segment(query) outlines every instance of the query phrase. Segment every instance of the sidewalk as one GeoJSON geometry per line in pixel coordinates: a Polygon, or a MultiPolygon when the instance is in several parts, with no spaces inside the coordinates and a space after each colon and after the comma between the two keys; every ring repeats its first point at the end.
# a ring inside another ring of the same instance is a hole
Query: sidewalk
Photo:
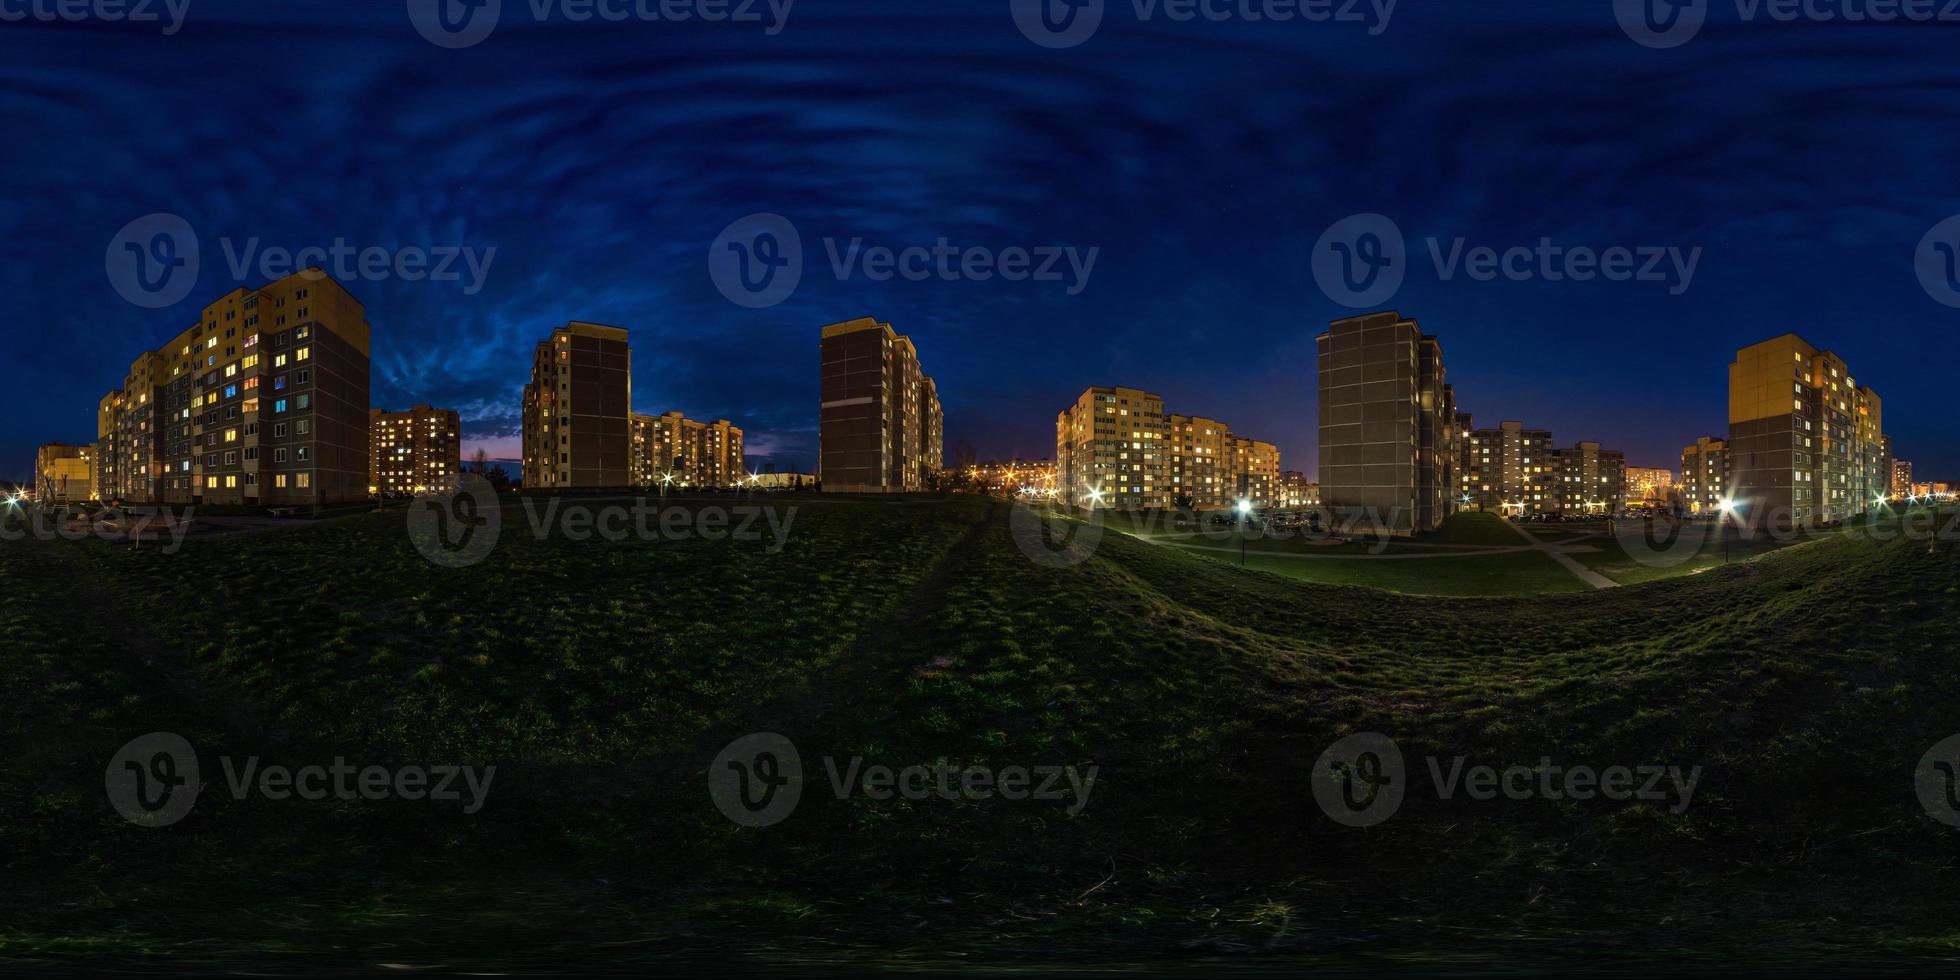
{"type": "Polygon", "coordinates": [[[1506,520],[1504,523],[1538,549],[1552,558],[1583,581],[1597,589],[1617,588],[1619,584],[1582,564],[1564,552],[1560,545],[1544,541],[1531,534],[1518,522],[1506,520]]]}

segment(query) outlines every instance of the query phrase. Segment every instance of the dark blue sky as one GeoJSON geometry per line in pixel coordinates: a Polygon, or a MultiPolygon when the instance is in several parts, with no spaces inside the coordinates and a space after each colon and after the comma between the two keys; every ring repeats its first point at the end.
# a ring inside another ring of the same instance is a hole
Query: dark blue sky
{"type": "Polygon", "coordinates": [[[1389,304],[1441,337],[1461,402],[1485,424],[1512,417],[1626,450],[1632,464],[1675,465],[1681,445],[1726,430],[1726,365],[1736,347],[1791,330],[1842,354],[1885,399],[1887,428],[1922,473],[1960,479],[1953,411],[1960,319],[1914,272],[1922,237],[1960,209],[1960,24],[1781,22],[1718,0],[1699,37],[1665,51],[1634,43],[1607,2],[1401,2],[1383,31],[1361,23],[1174,21],[1165,8],[1108,0],[1099,29],[1078,47],[1043,48],[1018,29],[1008,2],[801,0],[773,36],[764,23],[576,22],[547,0],[506,0],[494,31],[470,48],[439,48],[416,31],[404,0],[193,0],[183,26],[28,19],[0,23],[1,313],[13,342],[1,372],[15,409],[0,416],[0,475],[24,475],[38,442],[92,440],[94,407],[134,357],[192,323],[201,304],[241,284],[227,256],[249,245],[497,250],[482,282],[349,281],[375,328],[374,401],[388,407],[422,400],[462,410],[468,442],[514,457],[519,395],[534,342],[570,318],[619,324],[633,331],[636,409],[736,419],[755,454],[806,471],[814,460],[819,325],[870,314],[913,336],[946,401],[947,443],[990,456],[1053,454],[1053,416],[1088,384],[1135,384],[1281,447],[1286,468],[1315,469],[1315,336],[1342,308],[1316,282],[1313,253],[1329,225],[1358,212],[1388,215],[1410,243],[1406,280],[1389,304]],[[825,242],[899,248],[943,239],[960,248],[1099,248],[1087,283],[874,280],[834,275],[825,242]],[[1690,283],[1442,279],[1428,239],[1478,246],[1701,248],[1690,283]],[[761,310],[732,304],[710,279],[709,248],[729,223],[761,211],[793,222],[807,260],[793,296],[761,310]],[[113,289],[104,254],[126,223],[157,211],[181,216],[197,234],[202,260],[195,287],[176,305],[146,310],[113,289]]]}

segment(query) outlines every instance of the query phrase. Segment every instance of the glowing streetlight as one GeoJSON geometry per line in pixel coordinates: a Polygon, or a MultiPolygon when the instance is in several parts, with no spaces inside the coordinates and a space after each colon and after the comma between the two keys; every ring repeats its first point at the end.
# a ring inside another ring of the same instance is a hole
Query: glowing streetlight
{"type": "Polygon", "coordinates": [[[1720,518],[1718,522],[1718,532],[1722,537],[1724,545],[1724,565],[1729,564],[1732,560],[1732,540],[1727,529],[1729,523],[1735,516],[1739,509],[1737,502],[1731,497],[1724,497],[1719,504],[1720,518]]]}
{"type": "Polygon", "coordinates": [[[1252,503],[1249,499],[1241,498],[1237,503],[1236,509],[1239,516],[1239,535],[1241,543],[1241,563],[1242,569],[1246,564],[1246,544],[1245,521],[1252,511],[1253,507],[1252,503]]]}

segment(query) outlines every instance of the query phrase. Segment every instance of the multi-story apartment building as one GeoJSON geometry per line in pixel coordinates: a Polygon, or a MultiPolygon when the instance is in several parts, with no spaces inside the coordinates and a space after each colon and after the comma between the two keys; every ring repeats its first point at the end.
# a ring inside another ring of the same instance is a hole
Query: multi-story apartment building
{"type": "Polygon", "coordinates": [[[365,499],[369,482],[369,382],[370,330],[361,304],[322,271],[313,267],[255,289],[238,288],[203,309],[199,322],[134,361],[120,388],[101,399],[97,428],[113,458],[99,467],[109,482],[103,494],[134,503],[196,503],[233,506],[313,506],[365,499]]]}
{"type": "Polygon", "coordinates": [[[1583,514],[1618,514],[1627,504],[1627,470],[1622,452],[1601,449],[1597,442],[1581,442],[1571,448],[1556,448],[1550,430],[1530,428],[1520,421],[1504,421],[1497,428],[1469,429],[1462,441],[1459,486],[1461,503],[1482,510],[1517,515],[1536,513],[1583,514]]]}
{"type": "Polygon", "coordinates": [[[1895,459],[1892,464],[1892,474],[1890,484],[1890,496],[1895,497],[1903,497],[1911,494],[1913,485],[1913,465],[1911,461],[1895,459]]]}
{"type": "Polygon", "coordinates": [[[922,454],[912,465],[915,480],[923,486],[930,486],[936,483],[944,466],[944,421],[943,410],[935,380],[928,376],[922,376],[919,406],[921,414],[922,454]]]}
{"type": "Polygon", "coordinates": [[[1232,499],[1248,501],[1256,507],[1271,507],[1279,501],[1280,455],[1275,444],[1247,438],[1234,437],[1231,441],[1233,465],[1232,472],[1232,499]]]}
{"type": "Polygon", "coordinates": [[[1320,503],[1320,489],[1318,483],[1309,481],[1301,471],[1282,471],[1279,480],[1278,499],[1275,506],[1288,510],[1302,510],[1318,507],[1320,503]]]}
{"type": "Polygon", "coordinates": [[[384,495],[437,493],[455,489],[461,474],[460,420],[457,411],[437,409],[420,403],[405,412],[389,412],[379,409],[370,409],[371,452],[370,461],[370,493],[384,495]]]}
{"type": "Polygon", "coordinates": [[[827,492],[900,492],[925,490],[935,483],[943,464],[943,417],[937,386],[923,371],[913,341],[871,317],[825,325],[820,338],[819,475],[827,492]]]}
{"type": "Polygon", "coordinates": [[[1653,507],[1665,506],[1674,490],[1674,472],[1665,468],[1639,467],[1626,467],[1627,494],[1629,503],[1653,507]]]}
{"type": "Polygon", "coordinates": [[[1684,448],[1681,459],[1681,472],[1680,497],[1688,513],[1699,514],[1719,511],[1729,492],[1729,457],[1726,440],[1705,436],[1697,439],[1696,443],[1684,448]]]}
{"type": "Polygon", "coordinates": [[[974,488],[985,493],[1011,496],[1027,490],[1037,494],[1048,494],[1056,488],[1056,467],[1052,460],[1016,460],[976,462],[968,468],[967,476],[974,488]]]}
{"type": "Polygon", "coordinates": [[[523,484],[526,488],[554,490],[614,489],[632,486],[631,405],[631,353],[626,329],[574,320],[535,347],[531,381],[524,389],[522,418],[523,484]]]}
{"type": "Polygon", "coordinates": [[[1319,469],[1323,506],[1333,510],[1337,521],[1363,517],[1400,535],[1437,529],[1456,506],[1462,425],[1446,375],[1440,341],[1423,333],[1416,322],[1392,311],[1334,321],[1317,339],[1320,443],[1319,469]]]}
{"type": "Polygon", "coordinates": [[[121,500],[125,494],[119,470],[119,460],[123,453],[120,441],[124,399],[124,392],[113,391],[101,398],[97,420],[97,438],[93,479],[96,496],[105,501],[121,500]]]}
{"type": "Polygon", "coordinates": [[[1170,449],[1170,421],[1159,395],[1125,387],[1091,387],[1057,417],[1057,483],[1065,498],[1079,505],[1127,510],[1166,509],[1174,505],[1170,449]]]}
{"type": "Polygon", "coordinates": [[[1730,488],[1741,519],[1754,527],[1816,526],[1863,514],[1890,487],[1891,473],[1885,458],[1881,399],[1873,389],[1857,385],[1848,366],[1836,354],[1816,348],[1794,334],[1786,334],[1739,350],[1730,366],[1729,433],[1730,488]]]}
{"type": "Polygon", "coordinates": [[[1226,424],[1213,419],[1172,414],[1168,418],[1168,436],[1163,447],[1168,453],[1170,488],[1174,504],[1202,509],[1225,507],[1236,501],[1240,491],[1236,477],[1238,460],[1235,440],[1226,424]]]}
{"type": "Polygon", "coordinates": [[[1522,421],[1503,421],[1498,428],[1470,429],[1462,440],[1459,486],[1465,505],[1484,511],[1517,514],[1560,510],[1561,504],[1556,485],[1553,439],[1550,430],[1528,428],[1522,421]]]}
{"type": "Polygon", "coordinates": [[[38,447],[34,481],[34,498],[45,503],[79,503],[96,498],[95,485],[97,446],[79,446],[63,443],[54,443],[38,447]]]}
{"type": "Polygon", "coordinates": [[[729,487],[740,483],[747,475],[744,465],[743,431],[724,418],[710,423],[687,419],[677,410],[657,416],[634,414],[632,418],[632,478],[635,486],[648,487],[670,484],[697,487],[729,487]]]}
{"type": "Polygon", "coordinates": [[[1552,450],[1553,509],[1562,514],[1595,514],[1616,515],[1625,510],[1627,502],[1626,466],[1623,452],[1600,449],[1598,442],[1581,442],[1574,447],[1552,450]]]}
{"type": "Polygon", "coordinates": [[[1056,485],[1076,504],[1130,510],[1156,508],[1222,509],[1246,498],[1259,507],[1273,506],[1278,500],[1280,454],[1275,444],[1234,436],[1226,424],[1210,418],[1165,413],[1161,396],[1129,387],[1091,387],[1057,417],[1056,485]]]}

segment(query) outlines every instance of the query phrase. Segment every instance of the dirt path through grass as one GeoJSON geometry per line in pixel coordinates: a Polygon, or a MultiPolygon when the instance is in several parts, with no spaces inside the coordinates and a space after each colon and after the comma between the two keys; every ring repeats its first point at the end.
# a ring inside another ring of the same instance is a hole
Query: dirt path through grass
{"type": "Polygon", "coordinates": [[[1565,568],[1582,581],[1596,589],[1616,588],[1620,584],[1592,570],[1564,552],[1559,544],[1541,540],[1515,522],[1505,521],[1506,525],[1565,568]]]}

